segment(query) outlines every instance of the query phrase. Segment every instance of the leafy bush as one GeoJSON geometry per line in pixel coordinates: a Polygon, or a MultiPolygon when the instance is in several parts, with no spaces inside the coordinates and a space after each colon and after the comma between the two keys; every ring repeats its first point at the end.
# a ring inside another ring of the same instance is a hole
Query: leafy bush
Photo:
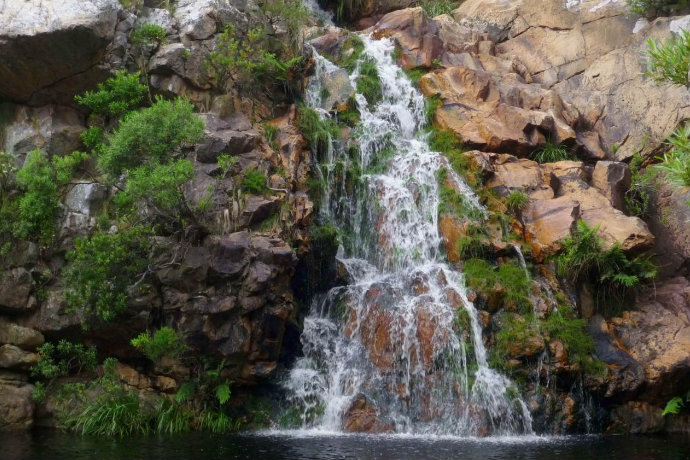
{"type": "Polygon", "coordinates": [[[596,293],[595,304],[598,310],[604,314],[613,312],[631,294],[644,282],[652,280],[656,277],[657,268],[648,256],[638,256],[630,260],[617,243],[608,249],[604,249],[602,241],[597,235],[599,226],[591,228],[583,221],[579,221],[577,228],[573,235],[563,240],[563,250],[556,258],[558,275],[563,277],[577,285],[587,284],[592,288],[591,292],[596,293]]]}
{"type": "Polygon", "coordinates": [[[171,222],[178,222],[183,227],[185,217],[193,217],[193,213],[188,204],[184,192],[184,185],[194,177],[194,168],[191,162],[185,159],[180,159],[169,164],[152,166],[144,165],[131,170],[124,190],[116,195],[115,202],[120,208],[130,213],[136,213],[148,206],[155,210],[155,217],[166,219],[171,222]]]}
{"type": "Polygon", "coordinates": [[[662,15],[670,15],[679,13],[688,7],[688,0],[628,0],[628,4],[632,12],[649,17],[654,17],[662,15]]]}
{"type": "Polygon", "coordinates": [[[268,191],[267,183],[267,179],[266,175],[262,172],[255,169],[250,169],[244,172],[244,177],[242,183],[242,188],[245,192],[249,193],[260,194],[266,194],[268,191]]]}
{"type": "Polygon", "coordinates": [[[568,148],[562,145],[558,145],[554,144],[549,140],[544,146],[536,151],[531,155],[533,160],[541,164],[569,160],[573,160],[576,158],[569,152],[568,148]]]}
{"type": "Polygon", "coordinates": [[[93,112],[100,115],[115,116],[120,116],[135,108],[141,103],[147,92],[147,86],[140,83],[140,73],[129,74],[124,70],[118,72],[115,76],[108,79],[104,83],[99,83],[97,91],[88,91],[81,96],[76,96],[75,99],[78,103],[88,108],[93,112]]]}
{"type": "Polygon", "coordinates": [[[670,180],[677,185],[683,187],[690,187],[690,124],[687,124],[672,133],[667,142],[671,146],[671,151],[658,158],[662,162],[655,167],[659,170],[663,171],[670,180]]]}
{"type": "Polygon", "coordinates": [[[631,215],[643,218],[648,217],[650,213],[653,193],[657,188],[656,177],[656,168],[649,168],[643,169],[642,165],[644,158],[638,153],[633,155],[630,163],[631,179],[631,184],[624,196],[627,212],[631,215]]]}
{"type": "Polygon", "coordinates": [[[360,63],[359,70],[359,74],[356,87],[357,92],[363,95],[369,104],[376,104],[382,100],[383,96],[383,88],[379,76],[375,60],[367,58],[360,63]]]}
{"type": "Polygon", "coordinates": [[[167,327],[162,327],[152,335],[147,331],[141,333],[130,342],[133,346],[142,352],[146,357],[155,362],[165,356],[172,358],[176,358],[187,348],[181,337],[174,329],[167,327]]]}
{"type": "Polygon", "coordinates": [[[15,236],[22,239],[35,239],[45,243],[50,242],[54,236],[57,218],[60,212],[60,187],[66,184],[70,181],[74,169],[89,156],[80,152],[75,152],[64,157],[55,156],[50,161],[43,152],[37,149],[28,153],[25,165],[16,173],[16,182],[22,191],[18,201],[14,227],[15,236]]]}
{"type": "Polygon", "coordinates": [[[122,120],[118,129],[107,137],[108,145],[104,147],[98,158],[100,168],[114,179],[125,171],[140,165],[154,166],[167,163],[186,145],[199,141],[203,135],[203,121],[194,113],[194,107],[190,102],[180,99],[169,101],[158,98],[152,106],[129,114],[122,120]]]}
{"type": "Polygon", "coordinates": [[[38,361],[31,367],[31,375],[38,378],[47,379],[53,379],[57,377],[73,374],[78,374],[83,370],[90,371],[94,369],[97,364],[97,357],[95,347],[87,347],[82,344],[74,343],[65,340],[61,340],[56,344],[47,341],[37,349],[38,355],[38,361]]]}
{"type": "Polygon", "coordinates": [[[144,24],[139,27],[131,34],[130,39],[133,44],[161,44],[165,42],[166,38],[166,32],[164,28],[155,24],[144,24]]]}
{"type": "Polygon", "coordinates": [[[684,407],[690,407],[690,392],[689,390],[685,397],[679,396],[674,397],[668,401],[662,413],[662,416],[667,416],[665,415],[671,414],[675,415],[679,414],[684,407]]]}
{"type": "Polygon", "coordinates": [[[138,279],[140,280],[148,265],[148,244],[146,239],[148,232],[144,227],[136,226],[129,229],[123,229],[114,234],[106,233],[97,233],[87,238],[80,238],[75,241],[75,249],[67,253],[67,259],[73,263],[64,271],[64,278],[67,289],[66,298],[69,305],[75,308],[82,307],[106,321],[111,320],[126,309],[128,298],[128,289],[138,279]]]}
{"type": "Polygon", "coordinates": [[[682,29],[681,34],[664,42],[658,42],[650,38],[648,41],[649,47],[648,55],[650,59],[648,71],[645,73],[658,82],[665,82],[680,85],[688,85],[688,72],[690,69],[690,32],[682,29]]]}
{"type": "Polygon", "coordinates": [[[225,153],[222,154],[217,157],[217,163],[221,171],[221,178],[225,177],[233,171],[238,162],[236,155],[232,157],[225,153]]]}

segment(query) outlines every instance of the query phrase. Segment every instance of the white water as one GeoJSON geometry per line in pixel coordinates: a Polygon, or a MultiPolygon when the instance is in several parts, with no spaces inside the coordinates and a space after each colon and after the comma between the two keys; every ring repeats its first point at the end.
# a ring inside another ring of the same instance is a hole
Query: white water
{"type": "MultiPolygon", "coordinates": [[[[362,120],[352,133],[360,149],[355,156],[339,143],[333,143],[320,167],[327,189],[320,216],[339,230],[346,245],[339,252],[339,260],[349,275],[350,283],[315,299],[305,320],[302,341],[304,356],[298,360],[285,383],[291,401],[302,411],[303,427],[327,431],[341,431],[353,401],[365,399],[382,426],[397,433],[466,436],[532,434],[530,414],[511,381],[489,367],[477,311],[466,295],[462,274],[450,268],[439,251],[442,242],[438,227],[439,187],[436,174],[448,164],[441,154],[431,151],[423,131],[425,123],[424,98],[392,60],[393,44],[389,39],[375,40],[363,36],[366,57],[375,61],[383,88],[383,100],[372,107],[361,94],[355,95],[362,120]],[[386,164],[354,185],[346,186],[347,172],[359,164],[363,171],[381,160],[386,164]],[[393,154],[381,159],[382,152],[392,149],[393,154]],[[462,311],[469,321],[456,321],[462,311]]],[[[334,65],[317,55],[316,73],[307,92],[307,104],[319,109],[321,72],[328,72],[334,65]]],[[[470,205],[480,208],[477,198],[457,174],[448,168],[447,176],[470,205]]],[[[359,74],[356,69],[351,76],[354,88],[359,74]]]]}

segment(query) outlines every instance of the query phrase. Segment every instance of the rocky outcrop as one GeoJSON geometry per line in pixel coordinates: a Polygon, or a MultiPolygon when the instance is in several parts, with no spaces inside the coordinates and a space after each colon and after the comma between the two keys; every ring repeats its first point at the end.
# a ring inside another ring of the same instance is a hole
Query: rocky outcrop
{"type": "Polygon", "coordinates": [[[31,396],[34,389],[33,385],[27,383],[27,379],[24,375],[11,372],[0,369],[0,399],[0,430],[4,431],[25,430],[30,429],[33,425],[34,407],[34,403],[31,396]]]}
{"type": "Polygon", "coordinates": [[[20,102],[28,102],[35,105],[53,101],[70,101],[75,93],[79,93],[105,78],[107,71],[100,66],[108,46],[113,39],[121,6],[118,0],[32,0],[28,2],[3,2],[0,9],[0,78],[3,82],[0,95],[3,99],[20,102]]]}

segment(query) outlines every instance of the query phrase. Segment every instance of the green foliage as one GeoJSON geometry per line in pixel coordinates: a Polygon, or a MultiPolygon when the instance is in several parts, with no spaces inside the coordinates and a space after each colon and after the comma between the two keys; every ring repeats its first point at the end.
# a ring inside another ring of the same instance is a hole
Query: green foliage
{"type": "Polygon", "coordinates": [[[114,234],[106,233],[96,233],[89,237],[76,239],[74,250],[67,253],[67,259],[73,263],[64,271],[64,278],[67,289],[66,298],[69,305],[74,308],[84,307],[87,311],[106,321],[111,320],[126,309],[128,297],[128,289],[146,269],[148,264],[148,247],[147,238],[148,232],[144,227],[136,226],[129,229],[123,229],[114,234]]]}
{"type": "Polygon", "coordinates": [[[131,170],[124,190],[115,196],[115,203],[126,212],[137,213],[147,205],[155,210],[156,217],[161,217],[178,222],[183,226],[185,217],[192,217],[193,213],[189,207],[184,194],[184,185],[194,177],[194,167],[190,160],[180,159],[168,164],[150,166],[146,165],[135,168],[131,170]]]}
{"type": "Polygon", "coordinates": [[[340,137],[340,129],[337,124],[333,119],[326,117],[322,119],[317,111],[306,107],[300,108],[299,125],[300,130],[306,139],[310,144],[313,151],[322,159],[325,155],[329,148],[331,140],[340,137]]]}
{"type": "Polygon", "coordinates": [[[362,0],[337,0],[336,11],[336,17],[338,21],[347,21],[356,19],[360,13],[362,6],[362,0]]]}
{"type": "Polygon", "coordinates": [[[300,43],[300,32],[305,27],[309,20],[309,11],[306,7],[303,2],[288,0],[269,0],[262,5],[264,11],[271,16],[280,20],[286,25],[290,43],[292,50],[298,50],[300,43]]]}
{"type": "Polygon", "coordinates": [[[97,397],[88,399],[85,406],[69,423],[72,429],[86,435],[91,435],[107,437],[124,437],[139,434],[147,434],[151,432],[153,416],[142,407],[142,403],[136,393],[117,387],[101,393],[97,397]]]}
{"type": "Polygon", "coordinates": [[[231,81],[237,85],[243,85],[250,88],[261,82],[273,84],[279,82],[283,83],[291,79],[292,75],[302,62],[302,57],[298,55],[281,60],[275,53],[267,51],[265,42],[266,38],[263,30],[258,28],[249,30],[246,39],[239,37],[233,25],[229,23],[220,35],[215,50],[211,52],[205,63],[218,86],[223,88],[231,81]]]}
{"type": "Polygon", "coordinates": [[[501,320],[501,327],[494,335],[494,341],[490,357],[490,365],[497,368],[507,370],[506,365],[507,360],[511,355],[511,350],[521,349],[527,346],[530,340],[536,337],[540,337],[539,324],[535,319],[533,313],[528,313],[525,317],[515,314],[503,314],[501,320]]]}
{"type": "Polygon", "coordinates": [[[485,217],[482,209],[477,207],[469,198],[455,190],[455,188],[449,185],[447,179],[448,169],[442,168],[438,171],[437,178],[440,187],[438,212],[441,214],[450,214],[459,217],[463,217],[472,220],[481,220],[485,217]]]}
{"type": "Polygon", "coordinates": [[[158,98],[152,106],[129,114],[122,120],[118,129],[107,137],[108,145],[104,147],[98,158],[100,168],[111,177],[116,178],[125,171],[140,165],[147,165],[151,167],[169,162],[185,146],[199,141],[203,135],[203,122],[194,112],[194,107],[190,102],[180,99],[169,101],[158,98]]]}
{"type": "Polygon", "coordinates": [[[644,159],[639,152],[634,154],[630,162],[631,180],[631,184],[624,196],[627,212],[631,215],[643,218],[649,217],[651,210],[653,192],[658,188],[656,181],[658,169],[654,168],[649,168],[643,169],[642,164],[644,159]]]}
{"type": "Polygon", "coordinates": [[[562,145],[557,145],[548,140],[544,146],[531,154],[533,160],[541,164],[576,159],[569,151],[568,148],[562,145]]]}
{"type": "Polygon", "coordinates": [[[264,136],[268,143],[274,150],[278,148],[276,142],[279,129],[274,125],[270,123],[264,123],[264,136]]]}
{"type": "Polygon", "coordinates": [[[576,285],[589,284],[595,294],[595,305],[600,312],[605,314],[614,312],[617,307],[644,282],[652,280],[656,277],[657,269],[648,256],[638,256],[630,260],[617,243],[608,249],[604,249],[602,241],[597,235],[599,226],[591,228],[583,221],[579,221],[577,229],[570,237],[566,237],[563,241],[563,250],[556,258],[558,276],[564,277],[576,285]]]}
{"type": "Polygon", "coordinates": [[[200,430],[215,433],[227,433],[237,426],[230,416],[223,412],[215,410],[203,410],[198,418],[198,425],[200,430]]]}
{"type": "Polygon", "coordinates": [[[166,398],[162,398],[156,410],[153,431],[160,434],[170,435],[187,432],[191,429],[191,424],[194,416],[193,413],[184,406],[166,398]]]}
{"type": "Polygon", "coordinates": [[[669,414],[675,415],[679,414],[684,407],[690,407],[690,391],[684,396],[686,397],[678,396],[674,397],[668,401],[662,413],[662,416],[665,416],[669,414]]]}
{"type": "Polygon", "coordinates": [[[96,347],[87,347],[82,344],[74,343],[65,340],[61,340],[56,344],[47,341],[37,349],[38,355],[38,361],[31,367],[31,375],[37,378],[46,379],[53,379],[57,377],[79,373],[83,370],[90,371],[94,369],[97,363],[96,347]]]}
{"type": "Polygon", "coordinates": [[[425,99],[425,117],[426,121],[430,124],[434,122],[438,109],[444,105],[440,97],[441,96],[436,95],[425,99]]]}
{"type": "Polygon", "coordinates": [[[667,143],[671,148],[670,152],[665,153],[662,157],[657,157],[662,162],[656,166],[657,169],[664,172],[671,182],[681,187],[690,187],[690,124],[686,124],[673,132],[667,141],[667,143]]]}
{"type": "Polygon", "coordinates": [[[0,194],[3,194],[15,185],[16,173],[17,169],[16,160],[14,156],[1,150],[0,153],[0,194]]]}
{"type": "Polygon", "coordinates": [[[475,258],[479,258],[485,255],[491,250],[488,238],[488,234],[484,226],[470,224],[467,227],[463,236],[458,239],[456,246],[458,254],[461,259],[475,258]]]}
{"type": "Polygon", "coordinates": [[[468,259],[463,266],[463,271],[467,285],[474,290],[486,297],[490,296],[494,291],[501,294],[506,306],[521,312],[531,311],[532,303],[530,296],[531,287],[532,283],[524,269],[511,261],[501,265],[496,269],[483,259],[468,259]]]}
{"type": "Polygon", "coordinates": [[[688,0],[628,0],[628,4],[632,12],[649,17],[654,17],[664,15],[671,15],[680,13],[688,7],[688,0]]]}
{"type": "Polygon", "coordinates": [[[22,192],[18,200],[14,225],[14,235],[21,239],[35,239],[45,243],[52,241],[55,231],[56,221],[60,211],[60,187],[68,183],[74,171],[88,156],[79,151],[63,157],[54,156],[50,161],[41,150],[37,149],[28,153],[24,166],[16,173],[16,182],[22,192]]]}
{"type": "Polygon", "coordinates": [[[163,327],[155,331],[152,336],[149,331],[143,332],[131,340],[131,344],[145,355],[146,357],[155,362],[159,360],[164,356],[175,359],[187,348],[180,335],[173,329],[169,327],[163,327]]]}
{"type": "Polygon", "coordinates": [[[221,178],[225,178],[228,174],[232,173],[238,162],[238,158],[236,156],[232,156],[232,157],[225,153],[222,154],[217,157],[217,163],[221,171],[221,178]]]}
{"type": "Polygon", "coordinates": [[[413,85],[418,88],[419,87],[419,83],[422,77],[428,73],[428,69],[423,68],[419,66],[418,68],[408,69],[403,70],[406,75],[413,85]]]}
{"type": "Polygon", "coordinates": [[[449,14],[458,7],[459,3],[458,1],[444,0],[421,0],[419,4],[424,10],[428,16],[432,18],[444,14],[449,14]]]}
{"type": "Polygon", "coordinates": [[[258,170],[254,169],[249,169],[244,172],[244,177],[242,181],[242,188],[244,192],[262,195],[268,193],[267,179],[266,175],[262,172],[258,170]]]}
{"type": "Polygon", "coordinates": [[[553,339],[559,339],[563,344],[568,354],[569,363],[577,364],[584,373],[591,375],[600,375],[606,372],[606,367],[604,363],[591,357],[594,352],[594,342],[587,332],[586,325],[586,321],[582,319],[570,318],[558,311],[554,311],[549,316],[547,320],[541,323],[541,328],[553,339]]]}
{"type": "Polygon", "coordinates": [[[688,72],[690,69],[690,32],[682,29],[681,34],[662,43],[654,40],[650,38],[648,41],[649,49],[648,53],[649,59],[647,75],[659,82],[665,82],[680,85],[688,85],[688,72]]]}
{"type": "Polygon", "coordinates": [[[507,209],[514,214],[518,214],[526,208],[529,203],[529,197],[524,191],[518,190],[514,191],[507,197],[506,202],[507,209]]]}
{"type": "Polygon", "coordinates": [[[103,83],[99,83],[97,91],[88,91],[81,96],[75,96],[75,100],[80,104],[88,108],[93,112],[100,115],[109,116],[120,116],[136,107],[141,103],[147,92],[147,86],[140,84],[140,73],[128,74],[124,69],[112,77],[108,79],[103,83]]]}
{"type": "Polygon", "coordinates": [[[379,76],[375,60],[367,58],[360,62],[359,71],[356,88],[357,92],[363,95],[369,104],[377,104],[383,99],[383,88],[379,76]]]}
{"type": "Polygon", "coordinates": [[[166,37],[166,32],[164,28],[155,24],[143,24],[132,33],[130,37],[132,43],[140,45],[155,44],[159,45],[165,43],[166,37]]]}
{"type": "Polygon", "coordinates": [[[351,74],[356,68],[364,50],[364,44],[362,40],[358,35],[350,34],[344,42],[341,48],[341,57],[337,61],[338,65],[346,70],[351,74]]]}

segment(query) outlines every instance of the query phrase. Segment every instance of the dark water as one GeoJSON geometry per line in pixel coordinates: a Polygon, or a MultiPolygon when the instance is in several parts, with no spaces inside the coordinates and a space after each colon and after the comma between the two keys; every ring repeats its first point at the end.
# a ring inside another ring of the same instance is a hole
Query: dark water
{"type": "Polygon", "coordinates": [[[590,436],[545,438],[485,439],[481,440],[357,435],[345,436],[289,435],[224,435],[192,434],[173,437],[142,437],[124,440],[85,437],[52,431],[39,431],[31,434],[0,434],[0,459],[53,459],[57,460],[100,459],[210,459],[293,460],[309,459],[320,460],[343,460],[348,459],[375,460],[549,460],[553,459],[580,460],[596,459],[617,460],[667,460],[690,459],[690,436],[678,437],[660,437],[590,436]]]}

